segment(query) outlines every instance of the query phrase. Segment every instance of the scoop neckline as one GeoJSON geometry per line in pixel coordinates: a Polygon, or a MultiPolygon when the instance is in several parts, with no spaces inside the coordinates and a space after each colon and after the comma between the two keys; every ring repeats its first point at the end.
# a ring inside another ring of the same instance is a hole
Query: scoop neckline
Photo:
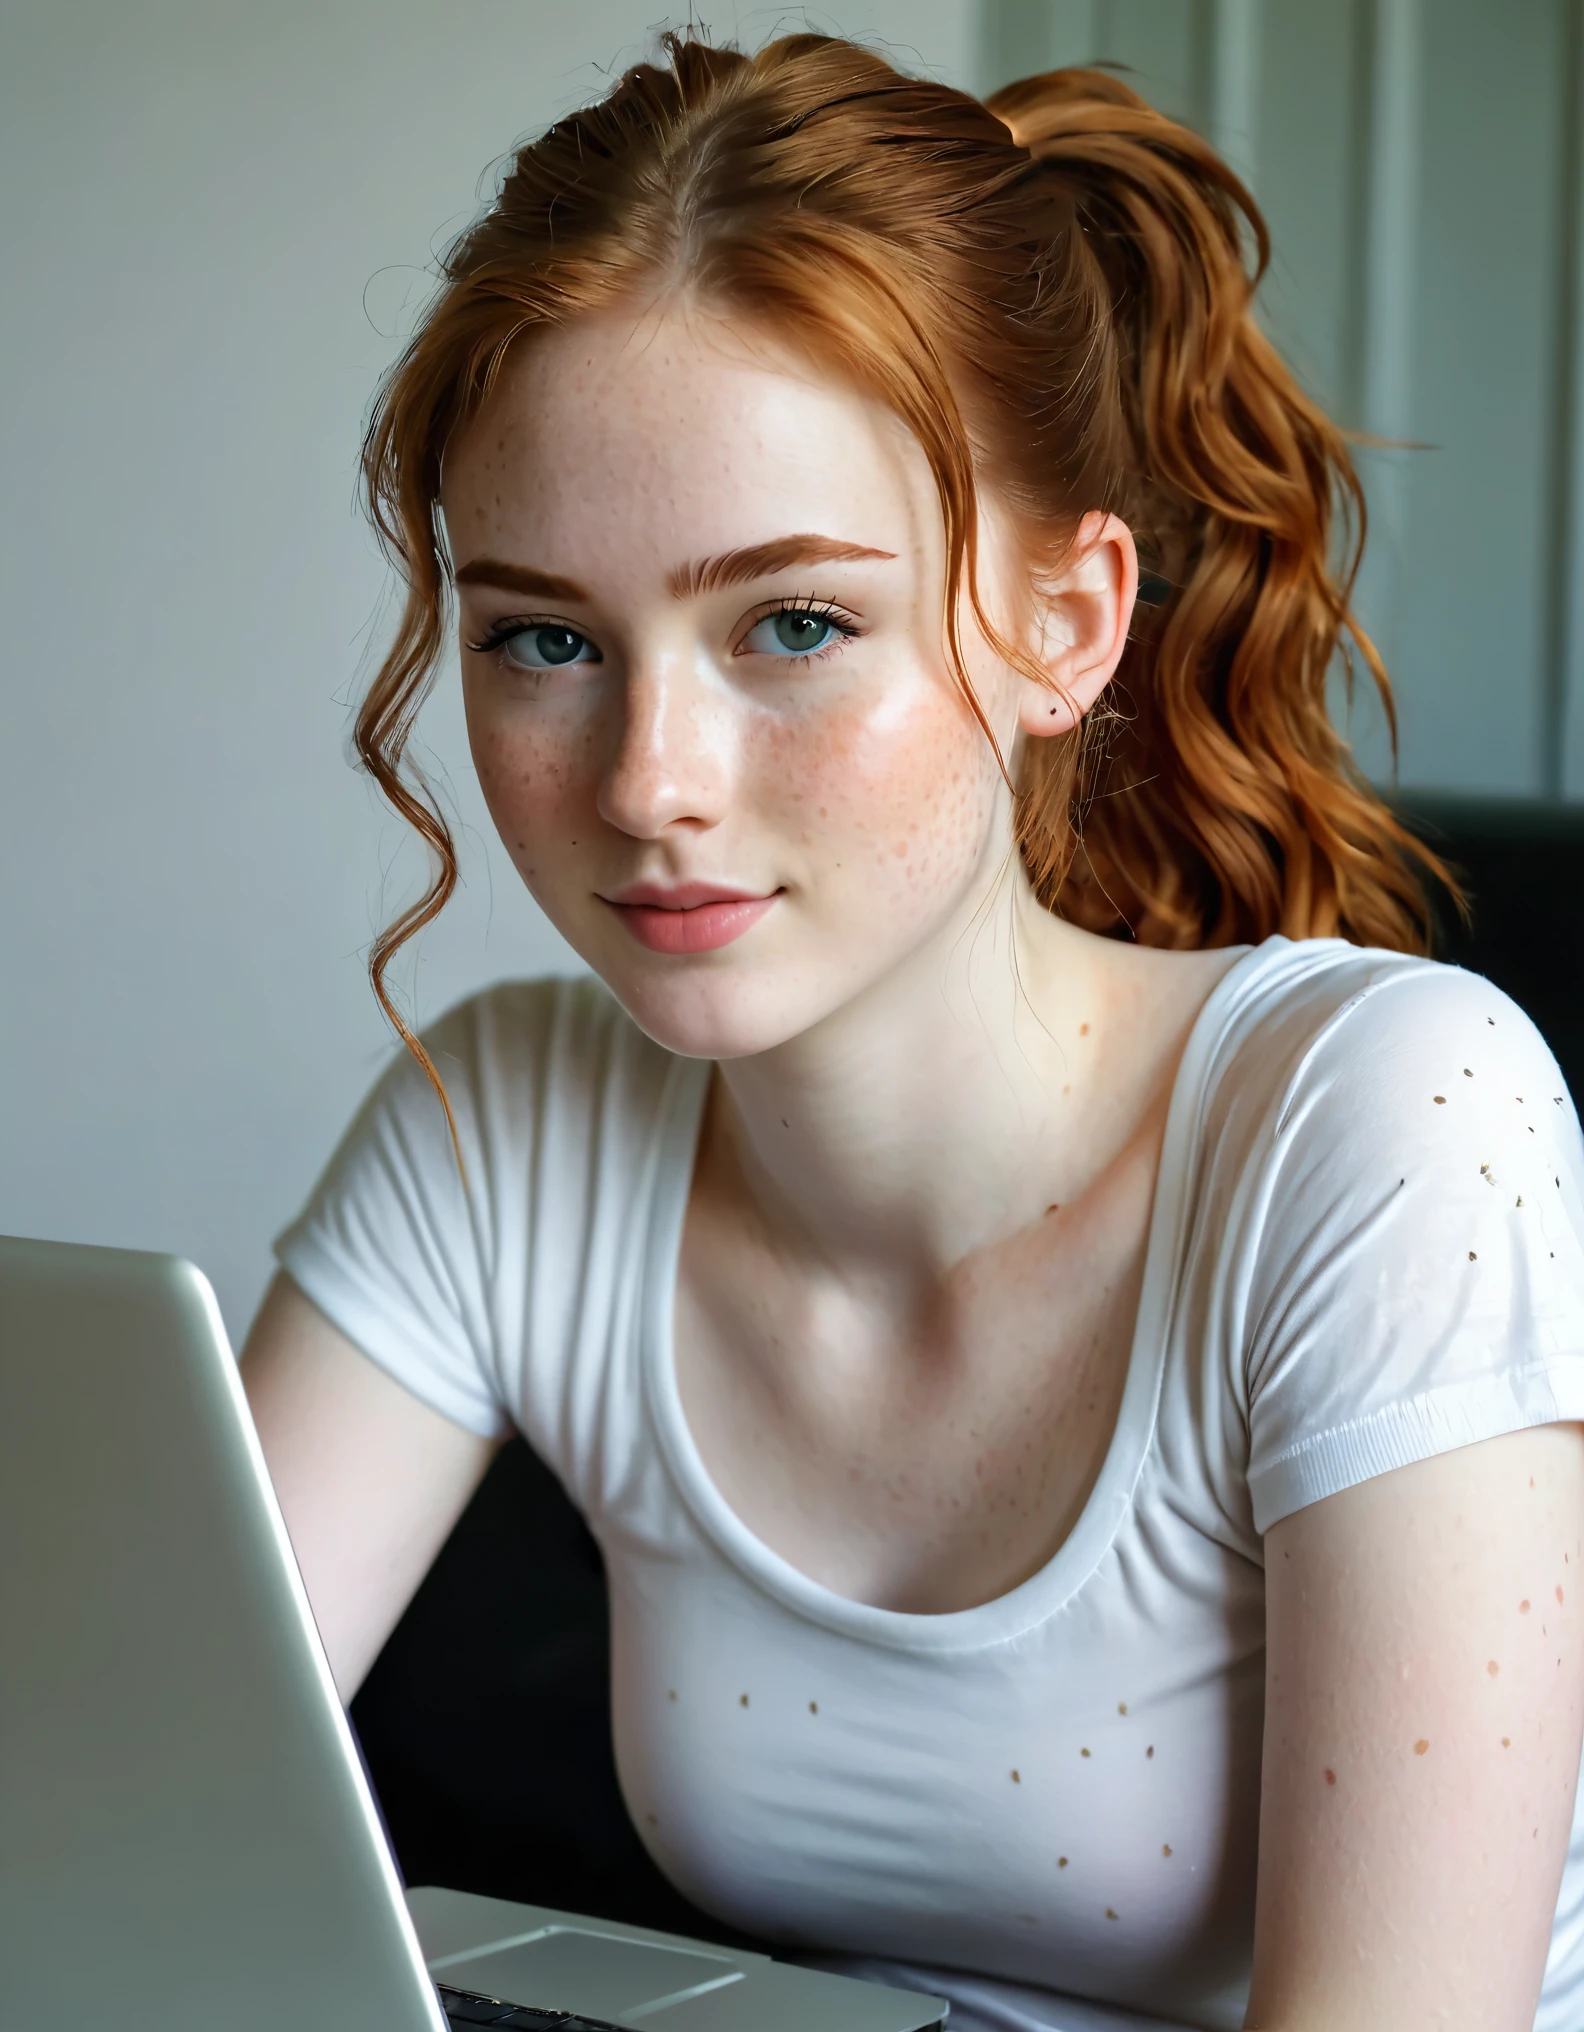
{"type": "Polygon", "coordinates": [[[981,1604],[942,1613],[899,1612],[849,1598],[810,1578],[751,1531],[721,1495],[701,1459],[682,1406],[676,1376],[674,1330],[681,1244],[712,1061],[677,1060],[676,1087],[655,1148],[645,1267],[641,1364],[647,1403],[667,1465],[689,1512],[717,1551],[782,1606],[829,1631],[894,1650],[931,1653],[984,1648],[1016,1638],[1050,1617],[1078,1593],[1103,1560],[1127,1515],[1152,1442],[1178,1284],[1177,1271],[1190,1214],[1189,1185],[1216,1051],[1250,978],[1295,943],[1278,935],[1247,949],[1222,974],[1195,1016],[1174,1077],[1147,1235],[1144,1273],[1118,1418],[1095,1482],[1071,1531],[1047,1562],[1014,1588],[981,1604]]]}

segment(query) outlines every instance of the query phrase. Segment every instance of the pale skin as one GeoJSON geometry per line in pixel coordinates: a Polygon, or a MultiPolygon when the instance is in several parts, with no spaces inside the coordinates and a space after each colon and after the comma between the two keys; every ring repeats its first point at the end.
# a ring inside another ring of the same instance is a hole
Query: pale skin
{"type": "MultiPolygon", "coordinates": [[[[1011,847],[1011,797],[946,661],[940,618],[944,549],[934,485],[919,448],[884,410],[749,333],[676,301],[563,331],[525,350],[446,463],[443,504],[462,612],[462,652],[469,733],[481,783],[505,846],[549,917],[657,1041],[717,1064],[692,1187],[675,1305],[679,1388],[705,1466],[742,1521],[786,1559],[841,1594],[897,1609],[938,1613],[993,1599],[1046,1563],[1079,1516],[1114,1426],[1128,1356],[1166,1107],[1185,1036],[1229,955],[1161,953],[1086,936],[1036,906],[1011,847]],[[741,938],[700,954],[649,950],[611,900],[635,884],[699,880],[773,899],[741,938]],[[761,548],[814,535],[826,550],[788,563],[761,548]]],[[[1517,2032],[1532,2022],[1569,1829],[1584,1720],[1584,1439],[1563,1425],[1484,1442],[1310,1505],[1267,1534],[1268,1692],[1253,1995],[1246,2024],[1276,2032],[1435,2027],[1517,2032]]],[[[408,1396],[281,1280],[254,1325],[243,1374],[339,1686],[350,1697],[486,1468],[492,1449],[408,1396]]],[[[963,613],[969,676],[1010,765],[1099,699],[1121,656],[1137,583],[1130,533],[1098,512],[1038,571],[987,497],[980,590],[998,628],[1039,655],[1048,684],[1014,671],[963,613]]]]}

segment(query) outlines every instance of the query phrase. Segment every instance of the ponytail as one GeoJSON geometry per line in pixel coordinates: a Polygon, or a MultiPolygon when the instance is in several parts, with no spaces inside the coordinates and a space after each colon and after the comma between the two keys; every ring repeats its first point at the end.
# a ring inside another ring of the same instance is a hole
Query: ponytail
{"type": "Polygon", "coordinates": [[[1253,317],[1253,295],[1270,257],[1266,226],[1246,189],[1213,150],[1107,73],[1068,69],[1012,84],[987,102],[1040,169],[1071,195],[1085,258],[1101,271],[1110,307],[1126,464],[1119,510],[1139,540],[1145,591],[1115,685],[1116,707],[1086,732],[1076,759],[1035,748],[1021,789],[1020,842],[1037,890],[1050,906],[1085,926],[1171,947],[1329,934],[1400,949],[1424,950],[1430,927],[1423,878],[1448,882],[1440,863],[1396,820],[1360,775],[1328,714],[1327,684],[1339,666],[1350,691],[1360,664],[1382,700],[1395,747],[1395,719],[1385,670],[1349,604],[1366,526],[1364,496],[1341,434],[1298,385],[1253,317]]]}

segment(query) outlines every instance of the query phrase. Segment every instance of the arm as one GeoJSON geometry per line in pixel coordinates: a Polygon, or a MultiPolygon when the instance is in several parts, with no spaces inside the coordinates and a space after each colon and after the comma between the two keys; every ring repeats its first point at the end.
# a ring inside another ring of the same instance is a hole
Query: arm
{"type": "Polygon", "coordinates": [[[1246,2026],[1265,2032],[1527,2032],[1532,2024],[1568,1840],[1584,1730],[1584,1431],[1560,1424],[1491,1439],[1379,1477],[1289,1515],[1267,1533],[1267,1689],[1254,1973],[1246,2026]]]}
{"type": "Polygon", "coordinates": [[[283,1275],[276,1277],[248,1337],[241,1364],[244,1386],[337,1686],[349,1702],[489,1465],[499,1442],[475,1436],[425,1405],[364,1355],[283,1275]]]}

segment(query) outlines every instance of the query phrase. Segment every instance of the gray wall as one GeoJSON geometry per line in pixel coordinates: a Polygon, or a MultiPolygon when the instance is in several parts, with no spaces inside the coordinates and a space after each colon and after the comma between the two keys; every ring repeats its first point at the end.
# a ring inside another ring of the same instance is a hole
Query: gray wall
{"type": "MultiPolygon", "coordinates": [[[[268,1271],[268,1238],[294,1210],[389,1046],[362,975],[369,933],[418,882],[422,865],[343,759],[348,706],[379,630],[383,575],[352,504],[360,425],[372,387],[422,291],[430,252],[473,213],[484,169],[519,135],[598,92],[611,65],[640,52],[657,11],[644,0],[102,0],[0,0],[0,472],[0,1223],[0,1231],[184,1251],[211,1272],[235,1336],[241,1334],[268,1271]]],[[[423,1016],[492,977],[572,963],[497,855],[469,768],[453,682],[425,716],[424,741],[464,826],[465,891],[423,943],[413,999],[423,1016]]],[[[967,80],[977,52],[969,0],[848,0],[838,21],[967,80]]],[[[716,30],[762,41],[781,11],[713,9],[716,30]]]]}

